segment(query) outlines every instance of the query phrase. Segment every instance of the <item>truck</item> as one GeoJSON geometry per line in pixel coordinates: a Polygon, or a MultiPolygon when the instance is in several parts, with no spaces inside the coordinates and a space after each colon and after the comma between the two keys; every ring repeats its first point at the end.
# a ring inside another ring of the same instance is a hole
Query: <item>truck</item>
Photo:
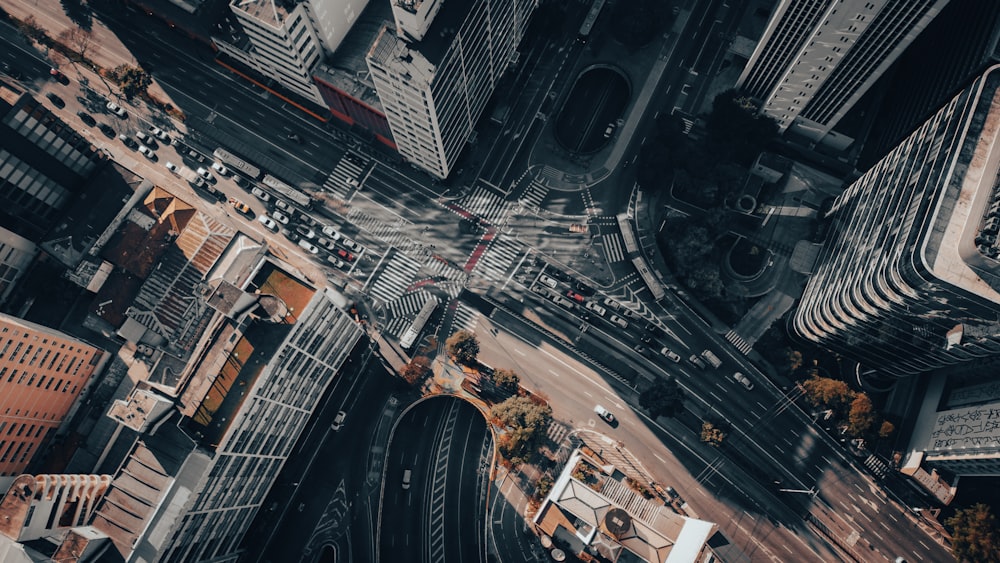
{"type": "Polygon", "coordinates": [[[701,353],[701,357],[706,361],[714,368],[718,368],[722,365],[722,361],[711,351],[706,349],[701,353]]]}

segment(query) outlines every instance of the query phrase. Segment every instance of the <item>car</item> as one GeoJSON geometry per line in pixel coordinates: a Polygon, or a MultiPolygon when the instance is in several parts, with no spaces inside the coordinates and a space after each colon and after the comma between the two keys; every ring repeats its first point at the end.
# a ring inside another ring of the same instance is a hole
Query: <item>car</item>
{"type": "Polygon", "coordinates": [[[206,161],[205,157],[201,154],[194,150],[187,150],[187,156],[193,160],[197,162],[202,163],[206,161]]]}
{"type": "Polygon", "coordinates": [[[332,241],[338,241],[343,237],[339,232],[335,230],[333,226],[322,226],[321,232],[328,237],[332,241]]]}
{"type": "Polygon", "coordinates": [[[740,372],[735,372],[732,378],[741,384],[748,390],[753,390],[754,386],[753,384],[745,375],[740,372]]]}
{"type": "Polygon", "coordinates": [[[112,128],[105,124],[101,123],[98,124],[98,128],[104,135],[110,139],[114,139],[116,136],[116,131],[112,128]]]}
{"type": "Polygon", "coordinates": [[[588,302],[585,304],[585,308],[593,312],[602,317],[606,314],[606,309],[600,305],[595,302],[588,302]]]}
{"type": "Polygon", "coordinates": [[[278,231],[278,225],[276,221],[270,217],[269,218],[266,214],[262,214],[258,217],[258,221],[266,228],[273,231],[278,231]]]}
{"type": "Polygon", "coordinates": [[[545,285],[553,289],[557,287],[557,281],[548,276],[543,274],[539,277],[539,281],[545,285]]]}
{"type": "Polygon", "coordinates": [[[70,80],[64,73],[55,68],[50,68],[50,76],[57,80],[59,82],[64,85],[69,84],[70,80]]]}
{"type": "Polygon", "coordinates": [[[347,251],[343,249],[338,249],[336,253],[339,257],[348,262],[352,262],[354,259],[354,255],[347,251]]]}
{"type": "Polygon", "coordinates": [[[287,240],[291,242],[296,243],[300,241],[301,237],[296,233],[287,229],[282,228],[280,231],[281,234],[285,236],[287,240]]]}
{"type": "Polygon", "coordinates": [[[298,511],[301,512],[303,511],[306,505],[304,504],[306,503],[300,503],[298,506],[298,511]]]}
{"type": "Polygon", "coordinates": [[[626,307],[622,307],[622,314],[627,318],[635,320],[641,320],[643,317],[637,312],[633,310],[626,307]]]}
{"type": "Polygon", "coordinates": [[[142,154],[148,159],[152,161],[158,160],[152,149],[145,145],[140,145],[137,150],[142,154]]]}
{"type": "Polygon", "coordinates": [[[199,167],[196,171],[197,175],[208,181],[214,182],[214,177],[207,169],[203,167],[199,167]]]}
{"type": "Polygon", "coordinates": [[[171,172],[176,173],[174,174],[178,173],[179,169],[177,165],[169,161],[165,163],[165,167],[171,172]]]}
{"type": "Polygon", "coordinates": [[[88,113],[83,111],[78,111],[77,114],[81,121],[87,125],[91,127],[97,125],[96,119],[88,113]]]}
{"type": "Polygon", "coordinates": [[[402,487],[405,491],[410,488],[412,472],[413,471],[409,469],[405,469],[403,473],[402,482],[402,487]]]}
{"type": "Polygon", "coordinates": [[[345,247],[356,252],[361,251],[363,247],[358,243],[348,238],[344,237],[340,242],[345,247]]]}
{"type": "Polygon", "coordinates": [[[237,211],[245,215],[250,216],[254,213],[252,210],[247,204],[240,200],[231,196],[228,200],[229,204],[233,206],[237,211]]]}
{"type": "Polygon", "coordinates": [[[579,303],[583,303],[585,300],[584,296],[572,290],[568,290],[566,293],[566,296],[578,302],[579,303]]]}
{"type": "Polygon", "coordinates": [[[274,198],[274,202],[273,204],[275,208],[288,212],[291,212],[293,209],[291,204],[285,201],[278,198],[274,198]]]}
{"type": "Polygon", "coordinates": [[[616,314],[612,314],[608,320],[613,323],[624,329],[627,329],[629,325],[628,322],[623,319],[616,314]]]}
{"type": "Polygon", "coordinates": [[[706,370],[707,366],[703,360],[699,356],[695,354],[696,355],[691,355],[688,359],[689,362],[698,367],[706,370]]]}
{"type": "Polygon", "coordinates": [[[62,99],[62,98],[54,93],[50,92],[45,95],[57,108],[64,108],[66,104],[62,99]]]}
{"type": "Polygon", "coordinates": [[[222,163],[216,162],[211,163],[211,168],[216,171],[219,175],[224,177],[228,175],[229,171],[222,163]]]}
{"type": "Polygon", "coordinates": [[[634,348],[635,351],[640,354],[645,354],[647,350],[647,348],[642,344],[637,344],[634,348]]]}
{"type": "Polygon", "coordinates": [[[609,124],[606,128],[604,132],[604,138],[606,139],[610,138],[613,134],[615,130],[615,125],[613,124],[609,124]]]}
{"type": "Polygon", "coordinates": [[[127,118],[127,112],[121,107],[117,104],[110,101],[106,104],[106,108],[120,118],[127,118]]]}
{"type": "Polygon", "coordinates": [[[341,428],[346,417],[346,413],[343,411],[339,411],[336,415],[332,423],[331,428],[333,431],[337,431],[341,428]]]}
{"type": "Polygon", "coordinates": [[[178,151],[182,148],[186,146],[178,137],[173,137],[175,138],[171,138],[170,143],[173,146],[178,147],[178,151]]]}
{"type": "Polygon", "coordinates": [[[294,219],[301,223],[306,225],[311,226],[319,227],[319,222],[307,213],[301,211],[295,210],[292,214],[294,219]]]}
{"type": "Polygon", "coordinates": [[[610,310],[615,311],[619,310],[620,305],[617,301],[610,297],[606,297],[602,302],[602,306],[603,305],[610,310]]]}
{"type": "Polygon", "coordinates": [[[336,247],[334,241],[322,237],[317,240],[317,244],[331,252],[336,250],[336,247]]]}
{"type": "Polygon", "coordinates": [[[162,141],[166,143],[170,143],[171,141],[170,137],[161,129],[155,126],[151,126],[147,129],[153,136],[162,141]]]}
{"type": "Polygon", "coordinates": [[[155,140],[149,135],[143,132],[139,131],[135,135],[139,142],[155,150],[158,146],[155,140]]]}
{"type": "Polygon", "coordinates": [[[269,194],[258,187],[253,187],[250,193],[262,202],[266,202],[270,201],[271,197],[269,194]]]}
{"type": "Polygon", "coordinates": [[[662,356],[663,355],[675,363],[680,363],[681,358],[678,354],[672,351],[667,347],[663,347],[660,352],[662,356]]]}
{"type": "Polygon", "coordinates": [[[300,136],[296,134],[292,133],[286,135],[286,139],[301,144],[302,140],[300,136]]]}
{"type": "Polygon", "coordinates": [[[307,240],[300,240],[297,245],[312,254],[316,254],[320,251],[318,248],[307,240]]]}
{"type": "Polygon", "coordinates": [[[198,188],[206,189],[206,190],[210,188],[209,184],[203,179],[201,178],[197,178],[192,182],[192,185],[198,188]]]}
{"type": "Polygon", "coordinates": [[[276,211],[272,211],[271,216],[274,220],[283,225],[289,225],[290,218],[286,215],[280,211],[274,210],[276,211]]]}
{"type": "Polygon", "coordinates": [[[298,225],[295,230],[299,234],[306,239],[310,239],[315,238],[315,232],[310,228],[304,225],[298,225]]]}
{"type": "Polygon", "coordinates": [[[613,414],[601,405],[596,405],[594,408],[594,412],[601,418],[610,424],[615,422],[615,418],[613,414]]]}
{"type": "Polygon", "coordinates": [[[119,137],[123,144],[130,148],[134,150],[138,150],[140,145],[133,139],[124,134],[120,134],[119,137]]]}
{"type": "Polygon", "coordinates": [[[327,262],[334,266],[334,267],[342,269],[346,266],[345,262],[333,256],[327,256],[327,262]]]}
{"type": "Polygon", "coordinates": [[[530,287],[531,291],[544,297],[547,297],[549,294],[549,289],[543,286],[535,284],[530,287]]]}
{"type": "Polygon", "coordinates": [[[596,292],[593,288],[581,282],[576,282],[574,285],[576,291],[583,295],[588,297],[593,296],[596,292]]]}

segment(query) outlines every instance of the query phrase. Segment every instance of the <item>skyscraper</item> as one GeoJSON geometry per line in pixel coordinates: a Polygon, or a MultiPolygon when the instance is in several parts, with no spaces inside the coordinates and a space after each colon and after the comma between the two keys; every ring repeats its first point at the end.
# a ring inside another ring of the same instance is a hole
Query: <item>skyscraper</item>
{"type": "Polygon", "coordinates": [[[889,375],[902,376],[946,365],[952,365],[1000,354],[1000,266],[997,240],[1000,218],[1000,66],[993,66],[918,128],[838,197],[829,213],[834,224],[793,319],[794,332],[889,375]]]}
{"type": "Polygon", "coordinates": [[[794,132],[814,141],[821,141],[845,114],[868,90],[949,0],[781,0],[773,13],[764,33],[738,81],[737,86],[761,103],[761,111],[777,121],[781,130],[794,132]]]}
{"type": "Polygon", "coordinates": [[[435,177],[444,178],[448,176],[521,40],[537,0],[473,0],[467,3],[443,2],[436,0],[391,0],[396,30],[385,27],[367,55],[368,66],[400,154],[435,177]]]}
{"type": "Polygon", "coordinates": [[[61,332],[5,314],[0,314],[0,477],[20,474],[56,433],[95,371],[102,365],[103,351],[61,332]]]}

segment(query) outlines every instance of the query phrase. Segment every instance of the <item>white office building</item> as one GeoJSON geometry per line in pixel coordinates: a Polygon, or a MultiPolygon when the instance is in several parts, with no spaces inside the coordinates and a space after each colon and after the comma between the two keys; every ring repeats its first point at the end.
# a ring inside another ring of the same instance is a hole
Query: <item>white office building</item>
{"type": "MultiPolygon", "coordinates": [[[[781,0],[774,10],[763,35],[738,81],[737,86],[761,103],[761,111],[778,121],[780,130],[796,133],[815,142],[823,140],[838,122],[887,70],[949,0],[781,0]]],[[[849,140],[830,139],[833,143],[849,144],[849,140]]]]}
{"type": "Polygon", "coordinates": [[[470,137],[501,76],[509,65],[527,26],[529,18],[538,0],[474,0],[464,3],[435,0],[392,0],[395,29],[385,27],[367,54],[368,67],[400,154],[438,179],[447,177],[470,137]]]}

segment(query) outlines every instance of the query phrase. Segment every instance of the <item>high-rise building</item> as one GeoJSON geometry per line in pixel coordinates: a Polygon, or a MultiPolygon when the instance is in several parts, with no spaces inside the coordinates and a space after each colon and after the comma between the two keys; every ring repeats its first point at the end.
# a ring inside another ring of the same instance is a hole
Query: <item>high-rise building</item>
{"type": "Polygon", "coordinates": [[[215,38],[216,44],[222,51],[254,69],[266,77],[274,79],[291,91],[318,104],[324,103],[311,75],[325,56],[335,51],[361,12],[367,4],[367,0],[232,0],[230,7],[240,24],[245,35],[237,45],[215,38]]]}
{"type": "Polygon", "coordinates": [[[781,0],[776,7],[760,40],[738,81],[737,86],[761,103],[761,111],[778,122],[780,130],[795,133],[813,141],[821,141],[845,114],[869,89],[946,4],[949,0],[781,0]]]}
{"type": "Polygon", "coordinates": [[[921,123],[992,64],[1000,63],[1000,9],[994,4],[977,0],[951,0],[910,46],[873,90],[881,90],[881,101],[875,113],[858,165],[865,169],[889,152],[921,123]]]}
{"type": "Polygon", "coordinates": [[[106,356],[101,350],[58,331],[5,314],[0,314],[0,476],[15,475],[24,472],[28,465],[56,433],[74,405],[76,400],[106,356]]]}
{"type": "Polygon", "coordinates": [[[86,181],[106,159],[90,142],[60,120],[47,108],[28,94],[0,82],[0,225],[35,243],[57,222],[61,213],[81,190],[86,181]]]}
{"type": "Polygon", "coordinates": [[[435,0],[391,0],[396,29],[384,28],[367,55],[368,66],[400,154],[435,177],[444,178],[448,176],[504,72],[509,65],[527,26],[529,18],[538,0],[472,0],[466,3],[442,2],[435,0]]]}
{"type": "Polygon", "coordinates": [[[1000,225],[1000,84],[1000,66],[993,66],[942,108],[840,195],[828,213],[833,226],[793,318],[794,332],[887,375],[902,376],[941,366],[958,364],[1000,353],[1000,267],[997,242],[1000,225]]]}

